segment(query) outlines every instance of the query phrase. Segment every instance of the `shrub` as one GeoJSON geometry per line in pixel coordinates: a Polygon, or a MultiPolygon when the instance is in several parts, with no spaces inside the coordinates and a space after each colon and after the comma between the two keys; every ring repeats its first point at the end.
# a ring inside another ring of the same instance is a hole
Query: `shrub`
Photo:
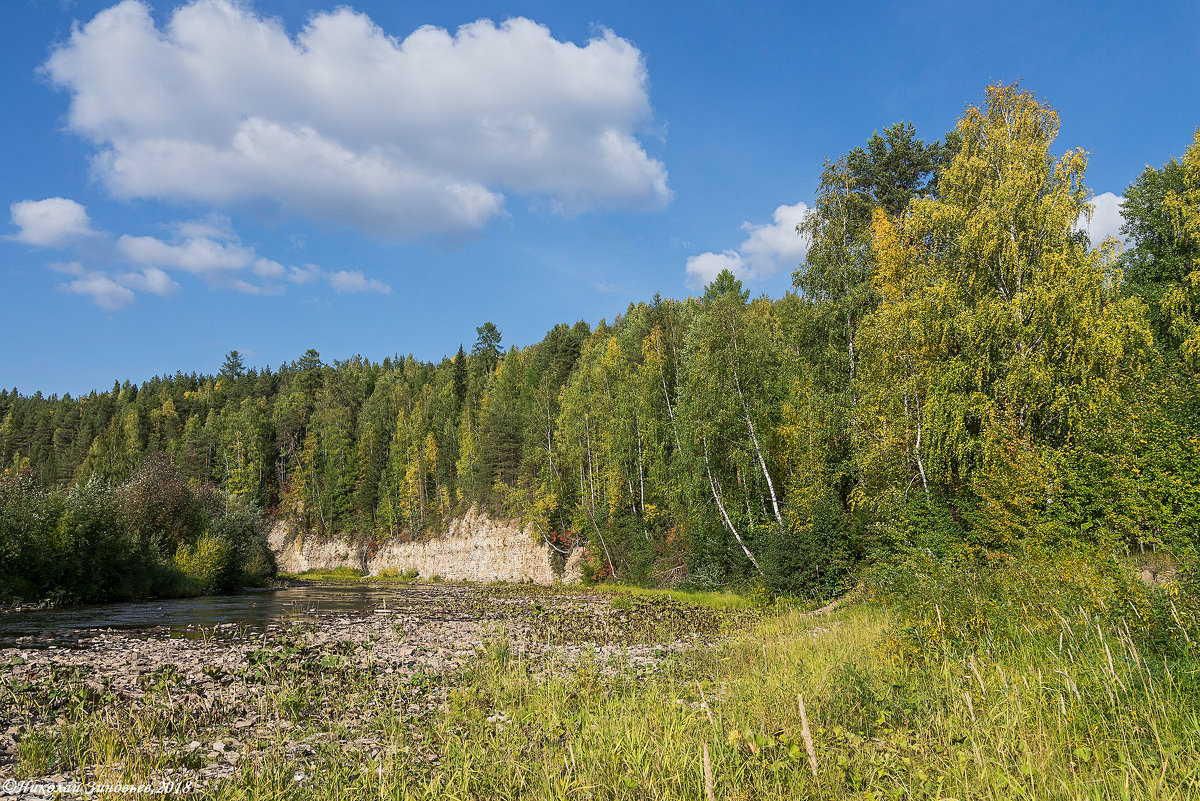
{"type": "Polygon", "coordinates": [[[0,601],[50,600],[60,603],[118,600],[156,595],[171,596],[229,589],[240,584],[260,584],[276,574],[275,560],[267,542],[265,521],[259,509],[226,497],[218,490],[193,490],[166,457],[150,457],[132,478],[117,488],[95,479],[64,490],[40,488],[27,470],[9,469],[0,474],[0,601]]]}
{"type": "Polygon", "coordinates": [[[348,566],[340,566],[333,568],[312,568],[299,575],[304,578],[321,579],[356,579],[364,577],[365,573],[361,569],[348,566]]]}
{"type": "Polygon", "coordinates": [[[135,474],[119,488],[121,519],[125,527],[137,540],[157,549],[169,558],[175,553],[180,544],[194,541],[205,530],[206,516],[196,492],[189,486],[187,480],[167,456],[153,455],[148,457],[135,474]]]}
{"type": "Polygon", "coordinates": [[[212,532],[230,545],[237,568],[237,583],[256,585],[261,584],[276,574],[276,563],[267,541],[265,519],[257,506],[239,502],[226,512],[215,518],[212,524],[212,532]]]}
{"type": "Polygon", "coordinates": [[[814,507],[811,522],[787,532],[774,528],[768,538],[762,556],[767,588],[775,595],[828,598],[844,590],[849,579],[854,562],[855,521],[842,508],[836,498],[827,495],[818,500],[814,507]]]}
{"type": "Polygon", "coordinates": [[[412,566],[401,571],[393,567],[387,567],[381,569],[376,573],[377,577],[398,580],[402,582],[412,582],[419,578],[419,571],[412,566]]]}
{"type": "Polygon", "coordinates": [[[200,537],[194,545],[185,543],[181,545],[176,552],[174,562],[187,580],[198,592],[208,593],[231,588],[236,582],[237,576],[236,553],[232,545],[226,539],[208,534],[200,537]]]}

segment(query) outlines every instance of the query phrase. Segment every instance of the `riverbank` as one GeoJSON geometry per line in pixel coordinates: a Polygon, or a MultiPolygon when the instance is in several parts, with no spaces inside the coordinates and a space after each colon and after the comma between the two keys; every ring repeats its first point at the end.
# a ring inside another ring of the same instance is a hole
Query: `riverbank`
{"type": "Polygon", "coordinates": [[[412,585],[407,603],[366,613],[322,615],[308,624],[251,632],[215,628],[194,639],[101,632],[84,648],[0,653],[0,704],[16,711],[0,770],[16,778],[186,785],[196,798],[589,798],[738,799],[847,798],[1193,798],[1200,794],[1200,660],[1187,642],[1164,658],[1128,634],[1128,626],[1079,611],[1052,630],[1000,637],[974,650],[931,649],[915,654],[908,621],[887,604],[852,604],[815,617],[791,608],[764,613],[716,608],[656,593],[592,593],[563,588],[412,585]]]}
{"type": "MultiPolygon", "coordinates": [[[[389,593],[369,612],[312,614],[292,622],[274,622],[256,629],[234,624],[171,630],[165,627],[134,631],[107,628],[83,630],[66,646],[58,635],[28,636],[14,647],[0,649],[0,699],[11,712],[0,732],[0,779],[20,779],[57,787],[77,781],[192,783],[210,790],[283,765],[297,765],[291,775],[312,775],[315,752],[376,757],[385,749],[377,726],[399,726],[392,734],[407,742],[447,703],[448,694],[484,655],[502,649],[545,670],[563,674],[576,660],[587,660],[607,675],[623,670],[652,671],[681,654],[711,645],[731,627],[754,613],[690,605],[668,597],[653,599],[597,595],[575,588],[410,584],[389,593]]],[[[298,779],[296,789],[313,786],[298,779]]]]}

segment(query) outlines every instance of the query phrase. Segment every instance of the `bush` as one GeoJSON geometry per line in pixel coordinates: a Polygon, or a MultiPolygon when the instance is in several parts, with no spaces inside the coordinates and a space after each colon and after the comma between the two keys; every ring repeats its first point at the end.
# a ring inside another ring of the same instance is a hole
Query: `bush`
{"type": "Polygon", "coordinates": [[[260,585],[276,575],[276,562],[267,542],[265,518],[256,505],[239,503],[212,521],[212,533],[227,542],[232,550],[237,569],[236,583],[251,585],[260,585]]]}
{"type": "Polygon", "coordinates": [[[227,540],[210,534],[200,537],[194,545],[185,543],[181,545],[176,552],[174,560],[175,564],[185,577],[188,583],[200,593],[207,593],[230,589],[236,584],[237,576],[236,552],[234,548],[227,540]]]}
{"type": "Polygon", "coordinates": [[[147,569],[157,556],[157,550],[121,525],[119,497],[111,488],[96,481],[70,489],[62,495],[53,543],[56,549],[50,571],[43,580],[46,585],[66,591],[82,601],[100,601],[112,598],[131,598],[146,594],[150,589],[147,569]]]}
{"type": "Polygon", "coordinates": [[[416,568],[410,567],[401,571],[393,567],[387,567],[379,570],[376,575],[380,578],[392,579],[404,582],[411,582],[419,579],[419,572],[416,568]]]}
{"type": "Polygon", "coordinates": [[[365,576],[364,570],[348,566],[340,566],[335,568],[314,568],[306,571],[299,575],[304,578],[319,579],[357,579],[365,576]]]}
{"type": "Polygon", "coordinates": [[[139,541],[158,550],[168,558],[174,555],[178,547],[185,542],[194,542],[206,528],[207,516],[196,493],[176,466],[164,455],[153,455],[148,457],[135,474],[119,488],[121,520],[127,530],[139,541]]]}
{"type": "Polygon", "coordinates": [[[854,562],[855,522],[836,499],[826,495],[815,504],[811,524],[786,532],[775,528],[768,537],[762,560],[767,588],[775,595],[786,595],[809,598],[829,598],[845,590],[854,562]]]}
{"type": "Polygon", "coordinates": [[[53,599],[58,602],[98,601],[136,597],[150,592],[157,553],[122,525],[119,499],[113,489],[95,481],[64,491],[47,491],[11,475],[0,481],[0,595],[9,600],[53,599]]]}
{"type": "Polygon", "coordinates": [[[231,589],[242,584],[261,584],[276,574],[275,559],[267,543],[265,519],[257,507],[230,499],[215,489],[192,489],[166,457],[150,457],[128,482],[116,487],[95,480],[63,490],[40,488],[27,470],[14,468],[0,473],[0,601],[98,602],[152,596],[177,596],[231,589]]]}

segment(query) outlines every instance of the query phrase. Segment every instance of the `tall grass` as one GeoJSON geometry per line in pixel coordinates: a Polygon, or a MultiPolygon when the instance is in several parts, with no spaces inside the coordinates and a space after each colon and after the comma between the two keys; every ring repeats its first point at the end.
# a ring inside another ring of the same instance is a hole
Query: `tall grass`
{"type": "Polygon", "coordinates": [[[443,760],[434,785],[405,789],[400,797],[499,798],[704,798],[703,753],[709,750],[716,798],[1105,798],[1183,799],[1200,796],[1200,685],[1194,653],[1156,660],[1143,652],[1123,625],[1107,628],[1079,618],[1062,620],[1059,637],[1030,639],[984,655],[947,653],[918,661],[895,646],[893,619],[860,606],[819,624],[793,613],[759,624],[730,646],[642,681],[585,661],[558,678],[537,678],[519,661],[492,657],[468,676],[437,731],[443,760]],[[797,696],[804,697],[817,771],[814,778],[807,755],[804,713],[797,696]]]}
{"type": "MultiPolygon", "coordinates": [[[[867,601],[818,618],[794,609],[747,621],[724,645],[667,657],[654,670],[627,656],[608,661],[591,653],[532,659],[500,636],[460,673],[403,684],[381,680],[373,665],[353,670],[315,654],[302,676],[281,670],[251,703],[266,720],[290,720],[296,727],[258,742],[230,779],[201,786],[202,798],[595,799],[1186,799],[1200,796],[1200,665],[1191,597],[1130,585],[1125,614],[1113,584],[1087,602],[1076,591],[1101,579],[1067,573],[1056,591],[1032,584],[1023,596],[1022,579],[1062,567],[1017,560],[970,570],[923,565],[903,601],[878,584],[867,601]],[[289,750],[288,740],[314,744],[302,757],[289,750]]],[[[82,764],[97,766],[113,779],[140,780],[189,763],[168,742],[208,737],[226,723],[218,710],[193,709],[166,701],[135,713],[93,698],[71,704],[66,724],[23,740],[20,767],[25,775],[82,764]]]]}

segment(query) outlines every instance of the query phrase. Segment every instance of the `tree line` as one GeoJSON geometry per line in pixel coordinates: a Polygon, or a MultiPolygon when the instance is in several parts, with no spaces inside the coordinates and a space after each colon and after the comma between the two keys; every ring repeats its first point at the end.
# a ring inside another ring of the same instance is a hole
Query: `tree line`
{"type": "Polygon", "coordinates": [[[558,324],[533,346],[503,348],[501,334],[491,322],[477,328],[475,345],[435,364],[404,357],[323,362],[316,349],[277,369],[247,369],[235,350],[215,376],[177,374],[73,399],[0,391],[0,449],[7,485],[70,494],[126,486],[147,468],[174,473],[192,493],[218,492],[228,507],[290,520],[302,530],[379,542],[423,536],[472,506],[521,519],[554,546],[583,543],[590,579],[687,580],[698,586],[754,580],[777,592],[827,597],[845,587],[863,561],[898,550],[1009,549],[1030,538],[1055,547],[1171,549],[1185,559],[1200,539],[1200,132],[1181,160],[1144,171],[1126,190],[1124,252],[1111,240],[1093,248],[1079,222],[1090,214],[1083,151],[1053,152],[1059,117],[1033,92],[997,85],[942,140],[925,143],[910,124],[896,124],[824,167],[812,212],[797,230],[810,244],[791,291],[779,299],[752,298],[733,274],[724,271],[696,298],[632,304],[611,322],[558,324]]]}

